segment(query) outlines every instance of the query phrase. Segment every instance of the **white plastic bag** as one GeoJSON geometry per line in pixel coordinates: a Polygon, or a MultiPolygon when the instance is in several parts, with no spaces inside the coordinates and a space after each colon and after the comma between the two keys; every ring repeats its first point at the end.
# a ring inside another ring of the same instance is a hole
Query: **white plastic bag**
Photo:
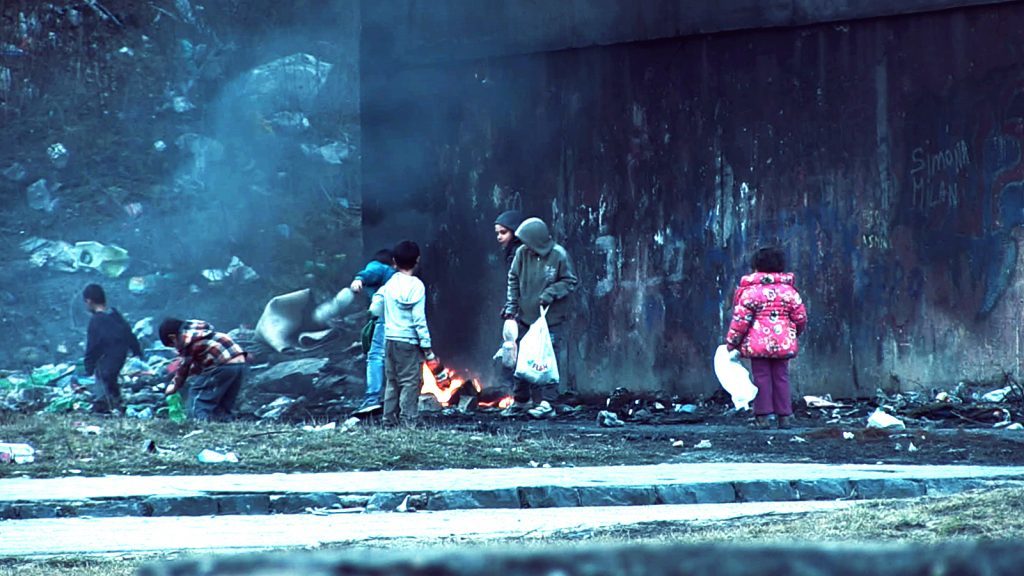
{"type": "Polygon", "coordinates": [[[559,381],[559,374],[556,357],[554,352],[546,319],[547,308],[542,307],[540,317],[530,327],[520,342],[516,364],[515,377],[534,384],[545,384],[559,381]]]}
{"type": "Polygon", "coordinates": [[[714,358],[714,367],[715,373],[721,385],[730,394],[736,410],[745,410],[750,408],[750,404],[757,394],[757,389],[751,381],[749,373],[744,366],[740,363],[738,351],[730,352],[724,344],[717,348],[714,358]]]}
{"type": "Polygon", "coordinates": [[[867,424],[867,428],[902,430],[906,428],[905,423],[899,419],[885,412],[881,408],[877,408],[869,417],[867,424]]]}
{"type": "Polygon", "coordinates": [[[503,366],[510,369],[515,369],[517,364],[518,348],[517,342],[519,329],[517,320],[509,319],[504,322],[502,331],[503,339],[503,344],[499,351],[500,358],[503,366]]]}

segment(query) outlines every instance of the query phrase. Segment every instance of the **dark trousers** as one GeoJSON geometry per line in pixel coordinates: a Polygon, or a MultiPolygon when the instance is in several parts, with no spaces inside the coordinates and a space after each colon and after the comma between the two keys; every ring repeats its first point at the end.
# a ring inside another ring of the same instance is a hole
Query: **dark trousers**
{"type": "MultiPolygon", "coordinates": [[[[537,403],[541,401],[555,402],[558,396],[559,382],[540,384],[532,384],[524,380],[514,377],[514,368],[507,370],[512,374],[513,386],[513,394],[515,402],[520,404],[531,402],[537,403]]],[[[560,379],[565,378],[564,370],[567,363],[563,361],[564,337],[565,331],[563,325],[549,325],[549,331],[559,370],[560,379]]],[[[520,323],[520,341],[529,327],[520,323]]]]}
{"type": "Polygon", "coordinates": [[[92,388],[92,393],[94,398],[93,405],[93,411],[103,413],[110,412],[120,407],[121,401],[121,392],[118,383],[118,371],[112,374],[102,373],[98,370],[95,374],[95,382],[92,388]]]}
{"type": "Polygon", "coordinates": [[[422,386],[422,377],[421,366],[424,359],[423,351],[418,345],[392,340],[386,340],[384,362],[386,382],[383,405],[383,419],[386,424],[405,423],[414,423],[418,420],[419,397],[422,386]]]}
{"type": "Polygon", "coordinates": [[[198,420],[222,420],[229,419],[238,394],[248,374],[248,363],[235,363],[217,365],[207,369],[192,379],[188,394],[188,411],[191,418],[198,420]]]}
{"type": "Polygon", "coordinates": [[[754,413],[758,416],[773,414],[780,416],[787,416],[793,414],[788,375],[788,359],[751,358],[751,369],[754,383],[758,390],[754,403],[754,413]]]}

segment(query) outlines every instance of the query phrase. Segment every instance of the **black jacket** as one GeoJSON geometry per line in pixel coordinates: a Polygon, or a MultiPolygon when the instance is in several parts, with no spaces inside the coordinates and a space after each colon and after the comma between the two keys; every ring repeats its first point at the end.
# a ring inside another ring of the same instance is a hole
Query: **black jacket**
{"type": "Polygon", "coordinates": [[[108,308],[104,311],[94,313],[88,327],[87,343],[84,364],[86,374],[91,375],[95,372],[97,378],[107,381],[116,381],[129,352],[138,357],[142,356],[141,348],[128,323],[115,308],[108,308]]]}

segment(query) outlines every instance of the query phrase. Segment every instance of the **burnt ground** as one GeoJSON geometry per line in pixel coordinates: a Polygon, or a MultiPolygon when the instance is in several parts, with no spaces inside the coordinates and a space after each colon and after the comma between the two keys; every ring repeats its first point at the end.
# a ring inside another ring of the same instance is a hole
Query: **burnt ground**
{"type": "Polygon", "coordinates": [[[501,431],[524,437],[541,435],[582,445],[619,445],[626,461],[629,453],[639,454],[664,453],[666,462],[812,462],[840,464],[948,464],[971,465],[1024,465],[1024,431],[942,421],[910,424],[907,429],[890,431],[866,428],[866,417],[835,422],[823,412],[811,409],[797,410],[797,425],[791,430],[763,430],[754,428],[751,413],[736,413],[726,410],[716,415],[688,414],[688,422],[626,423],[624,427],[608,428],[597,425],[598,408],[584,407],[577,412],[546,421],[510,420],[493,415],[478,415],[471,418],[448,414],[427,416],[426,420],[435,426],[464,431],[501,431]]]}

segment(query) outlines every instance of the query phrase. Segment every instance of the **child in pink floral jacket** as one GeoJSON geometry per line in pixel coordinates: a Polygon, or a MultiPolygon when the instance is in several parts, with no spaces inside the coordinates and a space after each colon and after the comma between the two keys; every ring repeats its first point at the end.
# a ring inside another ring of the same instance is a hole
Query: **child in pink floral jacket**
{"type": "Polygon", "coordinates": [[[741,356],[750,359],[754,383],[758,390],[754,403],[755,420],[758,427],[769,427],[773,413],[778,418],[778,428],[789,428],[792,424],[792,406],[788,376],[788,361],[798,354],[798,336],[805,330],[807,319],[806,310],[800,295],[794,286],[794,275],[785,271],[785,256],[779,248],[769,247],[760,249],[753,255],[751,262],[754,273],[742,277],[733,299],[733,315],[725,340],[729,351],[738,350],[741,356]]]}

